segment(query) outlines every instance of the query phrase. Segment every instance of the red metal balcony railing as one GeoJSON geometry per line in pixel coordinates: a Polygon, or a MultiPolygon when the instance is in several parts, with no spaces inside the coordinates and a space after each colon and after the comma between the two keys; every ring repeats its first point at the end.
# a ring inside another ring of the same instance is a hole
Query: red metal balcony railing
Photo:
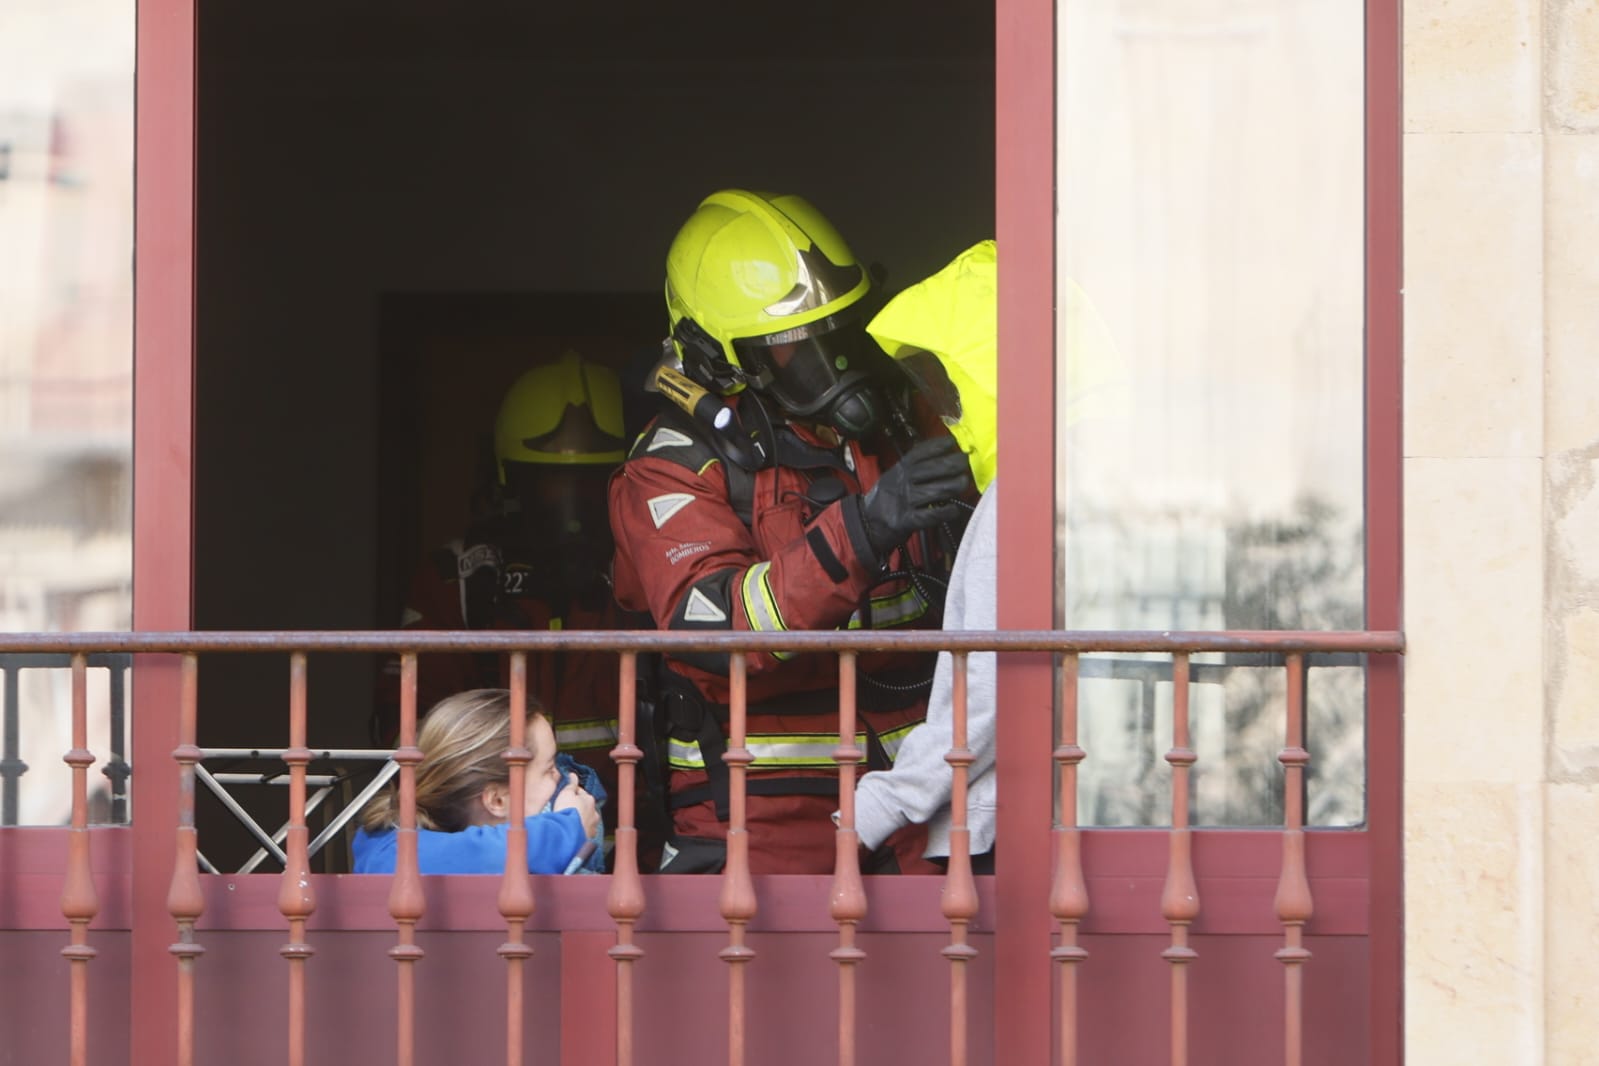
{"type": "MultiPolygon", "coordinates": [[[[288,970],[282,1039],[291,1065],[314,1059],[308,974],[316,968],[314,942],[340,926],[311,931],[321,897],[332,892],[345,916],[360,911],[372,878],[314,877],[308,857],[307,796],[307,653],[384,651],[401,657],[398,865],[386,892],[396,984],[394,1054],[399,1064],[418,1062],[418,969],[428,957],[418,937],[430,900],[417,864],[415,791],[417,654],[440,651],[498,652],[509,656],[512,707],[511,810],[521,810],[530,755],[525,736],[526,655],[584,649],[616,652],[621,680],[618,809],[613,874],[584,880],[603,885],[603,899],[580,887],[557,891],[555,924],[601,905],[610,935],[579,937],[562,949],[561,974],[595,974],[595,958],[563,955],[592,949],[612,970],[594,1011],[562,1012],[560,1021],[598,1024],[611,1034],[598,1043],[619,1066],[654,1061],[655,1042],[641,1040],[639,983],[649,961],[638,936],[652,901],[664,912],[648,932],[704,931],[710,893],[724,935],[726,1062],[783,1061],[752,1035],[751,977],[761,965],[751,932],[812,932],[830,924],[834,946],[825,953],[837,978],[836,1045],[839,1063],[864,1061],[861,1001],[874,991],[864,977],[873,896],[894,903],[876,930],[920,928],[910,913],[937,895],[946,941],[949,1062],[985,1061],[974,1039],[974,925],[993,897],[972,870],[965,813],[969,767],[965,666],[971,652],[1049,652],[1057,659],[1057,745],[1038,757],[1038,773],[1053,775],[1057,795],[1048,910],[1057,934],[1036,948],[1055,961],[1058,980],[1054,1017],[1057,1062],[1079,1062],[1084,996],[1096,977],[1082,934],[1097,899],[1078,815],[1076,775],[1087,757],[1078,737],[1079,657],[1093,653],[1162,653],[1172,656],[1171,825],[1163,831],[1167,853],[1157,919],[1165,923],[1167,1061],[1177,1066],[1191,1061],[1192,977],[1201,960],[1192,938],[1203,904],[1189,809],[1189,777],[1197,761],[1189,733],[1189,656],[1204,652],[1272,652],[1282,656],[1287,685],[1280,865],[1271,917],[1280,929],[1282,1063],[1298,1066],[1306,1055],[1306,930],[1315,913],[1303,812],[1306,659],[1321,653],[1399,654],[1404,638],[1395,632],[1103,633],[1060,632],[683,634],[577,631],[545,633],[175,633],[0,636],[0,652],[69,655],[72,693],[72,817],[61,877],[69,972],[67,1042],[74,1065],[89,1062],[91,928],[100,910],[88,820],[86,672],[89,655],[179,656],[181,668],[173,757],[180,786],[167,909],[175,926],[176,1058],[184,1066],[199,1060],[197,995],[205,951],[202,920],[221,892],[250,907],[259,878],[201,876],[194,806],[202,656],[228,651],[289,654],[288,747],[280,755],[289,775],[287,831],[274,905],[289,938],[278,950],[288,970]],[[841,684],[836,760],[842,782],[835,871],[830,879],[751,877],[745,816],[747,767],[745,660],[731,658],[730,816],[726,870],[714,879],[641,876],[636,806],[640,751],[631,696],[640,653],[760,648],[838,655],[841,684]],[[944,878],[874,879],[869,891],[858,867],[852,787],[864,754],[856,744],[855,657],[868,650],[950,650],[955,666],[954,721],[949,750],[956,813],[944,878]]],[[[542,931],[535,880],[526,872],[526,833],[514,819],[508,857],[493,903],[503,923],[504,1050],[507,1063],[540,1062],[528,1023],[530,931],[542,931]]],[[[136,729],[163,720],[163,708],[141,705],[136,729]]],[[[795,1049],[792,1061],[814,1061],[815,1049],[795,1049]]],[[[895,1023],[927,1028],[914,1014],[895,1023]]]]}

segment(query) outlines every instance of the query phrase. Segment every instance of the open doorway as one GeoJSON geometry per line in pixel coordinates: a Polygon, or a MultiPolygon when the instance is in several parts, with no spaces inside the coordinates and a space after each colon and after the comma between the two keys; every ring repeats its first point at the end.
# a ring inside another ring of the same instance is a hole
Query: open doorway
{"type": "MultiPolygon", "coordinates": [[[[835,222],[861,259],[884,266],[887,292],[921,278],[994,229],[994,11],[989,3],[934,8],[899,0],[852,9],[716,3],[686,8],[475,4],[457,11],[407,0],[378,8],[352,4],[200,5],[194,625],[203,629],[363,629],[395,626],[404,573],[450,523],[449,485],[466,486],[500,391],[520,367],[557,356],[570,338],[604,338],[592,356],[614,362],[665,333],[662,272],[672,233],[709,191],[738,186],[804,194],[835,222]]],[[[271,746],[286,742],[287,667],[279,656],[238,657],[210,662],[201,684],[204,746],[271,746]]],[[[377,664],[345,655],[311,660],[311,742],[314,747],[365,746],[377,664]]]]}

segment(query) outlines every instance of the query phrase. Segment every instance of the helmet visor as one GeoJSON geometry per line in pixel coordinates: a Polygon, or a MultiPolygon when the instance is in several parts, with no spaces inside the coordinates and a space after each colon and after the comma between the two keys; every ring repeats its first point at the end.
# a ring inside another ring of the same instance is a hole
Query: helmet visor
{"type": "Polygon", "coordinates": [[[605,429],[596,421],[590,408],[568,405],[563,410],[559,421],[547,430],[520,440],[521,450],[502,458],[526,463],[589,464],[615,465],[625,459],[625,443],[621,436],[605,429]]]}
{"type": "Polygon", "coordinates": [[[853,316],[833,316],[795,329],[760,337],[734,339],[733,344],[741,365],[753,386],[766,392],[787,412],[804,417],[824,410],[838,395],[865,379],[870,345],[874,343],[853,316]]]}

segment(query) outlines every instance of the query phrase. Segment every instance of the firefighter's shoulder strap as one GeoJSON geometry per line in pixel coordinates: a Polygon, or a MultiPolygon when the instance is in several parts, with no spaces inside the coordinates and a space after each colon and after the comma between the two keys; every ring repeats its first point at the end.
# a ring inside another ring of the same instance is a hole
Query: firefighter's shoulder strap
{"type": "Polygon", "coordinates": [[[653,856],[672,838],[670,810],[668,804],[667,750],[669,727],[668,714],[663,698],[662,680],[667,671],[660,653],[643,653],[637,657],[635,706],[636,710],[635,733],[643,753],[639,764],[641,801],[635,805],[637,827],[640,837],[640,853],[653,856]]]}
{"type": "Polygon", "coordinates": [[[731,457],[715,434],[709,432],[688,414],[676,408],[666,408],[637,440],[628,458],[647,456],[669,461],[701,475],[712,463],[720,463],[728,483],[728,502],[746,528],[752,524],[755,472],[731,457]]]}

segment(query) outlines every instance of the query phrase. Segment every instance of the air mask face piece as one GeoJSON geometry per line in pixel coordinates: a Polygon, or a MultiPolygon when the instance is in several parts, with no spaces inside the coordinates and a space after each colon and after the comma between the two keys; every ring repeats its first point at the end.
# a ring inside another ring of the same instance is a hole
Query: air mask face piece
{"type": "Polygon", "coordinates": [[[608,568],[612,546],[606,492],[611,469],[600,466],[561,466],[541,464],[506,463],[507,491],[514,500],[511,540],[506,548],[520,562],[539,563],[534,578],[527,583],[527,594],[577,595],[593,588],[596,578],[608,568]]]}
{"type": "Polygon", "coordinates": [[[800,420],[829,425],[847,438],[857,439],[870,433],[881,422],[882,406],[866,369],[873,342],[852,316],[833,316],[795,329],[761,337],[736,339],[732,344],[751,386],[769,396],[785,414],[800,420]]]}

